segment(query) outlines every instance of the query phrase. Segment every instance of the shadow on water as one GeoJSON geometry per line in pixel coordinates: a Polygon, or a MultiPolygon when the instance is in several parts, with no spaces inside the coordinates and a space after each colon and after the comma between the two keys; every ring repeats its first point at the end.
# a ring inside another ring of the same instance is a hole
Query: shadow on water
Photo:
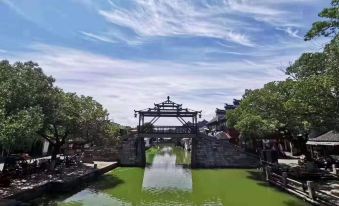
{"type": "Polygon", "coordinates": [[[297,201],[293,200],[288,200],[290,201],[284,201],[283,203],[287,206],[304,206],[309,204],[306,203],[301,203],[297,201]]]}
{"type": "Polygon", "coordinates": [[[281,191],[277,188],[270,186],[266,182],[261,172],[257,170],[245,169],[197,169],[191,170],[190,165],[191,157],[189,153],[181,148],[173,146],[162,146],[148,149],[146,156],[149,163],[146,168],[120,167],[101,177],[87,186],[71,193],[44,197],[35,205],[44,206],[71,206],[82,205],[86,206],[93,205],[129,205],[133,206],[144,205],[192,205],[190,206],[207,205],[244,206],[254,205],[267,206],[302,206],[309,205],[302,201],[281,191]]]}
{"type": "Polygon", "coordinates": [[[110,175],[105,175],[100,177],[99,177],[96,182],[92,185],[89,186],[89,188],[95,188],[95,190],[102,190],[111,189],[121,184],[125,183],[126,182],[116,176],[110,175]]]}
{"type": "MultiPolygon", "coordinates": [[[[248,174],[250,174],[246,177],[248,178],[255,181],[259,186],[266,187],[271,189],[277,192],[289,194],[287,192],[282,189],[275,186],[265,181],[265,177],[261,171],[255,170],[257,171],[247,171],[248,174]]],[[[287,206],[301,206],[310,205],[310,204],[296,200],[290,200],[282,202],[287,206]]],[[[296,197],[297,198],[299,199],[300,198],[296,197]]]]}
{"type": "Polygon", "coordinates": [[[250,171],[250,170],[246,172],[249,174],[247,177],[248,178],[255,181],[255,183],[256,181],[258,185],[262,186],[266,186],[266,187],[270,186],[265,180],[265,178],[263,174],[261,174],[263,173],[257,170],[255,171],[250,171]]]}
{"type": "Polygon", "coordinates": [[[58,202],[60,202],[73,196],[87,188],[93,192],[93,193],[97,193],[102,190],[110,189],[114,188],[119,185],[124,183],[124,181],[117,177],[112,175],[105,175],[97,178],[94,183],[92,182],[85,184],[80,185],[70,192],[62,193],[50,193],[42,196],[29,202],[30,206],[55,206],[59,205],[58,202]]]}

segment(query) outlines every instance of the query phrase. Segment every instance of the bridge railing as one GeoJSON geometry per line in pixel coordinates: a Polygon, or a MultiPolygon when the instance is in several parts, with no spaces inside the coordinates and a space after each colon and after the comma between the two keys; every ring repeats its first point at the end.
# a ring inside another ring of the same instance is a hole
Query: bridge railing
{"type": "Polygon", "coordinates": [[[197,131],[196,127],[188,126],[153,126],[153,128],[151,129],[146,129],[141,131],[141,133],[152,134],[196,134],[197,132],[197,131]]]}

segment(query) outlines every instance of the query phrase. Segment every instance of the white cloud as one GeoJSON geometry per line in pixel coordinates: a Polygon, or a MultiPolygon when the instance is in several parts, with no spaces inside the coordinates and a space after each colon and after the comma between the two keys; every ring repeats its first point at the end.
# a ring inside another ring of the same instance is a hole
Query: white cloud
{"type": "Polygon", "coordinates": [[[120,123],[132,125],[136,124],[133,114],[133,109],[143,109],[153,105],[153,103],[163,101],[169,94],[176,101],[197,110],[203,110],[204,118],[210,119],[216,107],[222,107],[225,102],[231,102],[233,98],[240,98],[246,88],[257,88],[262,86],[266,82],[279,79],[283,79],[284,75],[276,69],[280,65],[275,62],[282,62],[275,59],[266,60],[255,64],[249,61],[245,62],[241,61],[237,62],[220,62],[214,63],[206,62],[176,63],[169,61],[129,61],[112,58],[74,49],[37,44],[33,48],[33,52],[18,54],[15,57],[9,58],[13,61],[18,60],[22,61],[27,60],[32,60],[38,62],[42,67],[46,74],[54,76],[57,80],[56,84],[67,91],[92,96],[106,107],[114,120],[120,123]]]}
{"type": "Polygon", "coordinates": [[[247,46],[255,46],[248,36],[238,31],[238,27],[247,24],[244,22],[238,21],[230,17],[224,19],[222,15],[227,14],[222,9],[227,9],[226,7],[222,8],[219,6],[225,6],[224,4],[216,5],[211,5],[203,7],[197,5],[191,1],[174,0],[170,1],[144,0],[135,0],[133,9],[125,9],[121,7],[115,6],[110,10],[101,10],[98,12],[110,22],[120,26],[130,28],[140,36],[145,37],[168,36],[196,36],[209,37],[221,39],[247,46]]]}
{"type": "Polygon", "coordinates": [[[299,35],[298,36],[299,31],[298,30],[294,30],[290,27],[288,27],[285,29],[285,33],[286,32],[292,37],[298,38],[301,39],[303,38],[299,35]]]}
{"type": "Polygon", "coordinates": [[[256,20],[262,22],[275,26],[284,27],[304,27],[304,21],[302,12],[293,10],[294,7],[298,5],[311,5],[318,1],[316,0],[288,0],[290,1],[282,0],[224,0],[229,6],[232,11],[241,13],[247,16],[256,20]]]}
{"type": "MultiPolygon", "coordinates": [[[[105,8],[97,9],[99,14],[103,16],[108,22],[133,30],[139,38],[161,37],[188,36],[217,38],[245,46],[253,47],[262,44],[257,41],[256,32],[264,30],[264,28],[256,22],[261,22],[274,27],[281,27],[290,36],[300,38],[297,28],[304,28],[305,24],[303,12],[290,9],[296,5],[312,5],[317,0],[293,0],[289,1],[279,0],[275,1],[271,0],[225,0],[215,1],[193,0],[173,0],[169,1],[163,0],[137,0],[133,1],[127,1],[128,6],[120,2],[107,1],[111,8],[105,8]]],[[[119,33],[107,33],[104,38],[109,38],[118,35],[118,39],[122,40],[128,43],[125,38],[121,39],[119,33]]],[[[138,39],[138,45],[142,40],[138,39]]]]}
{"type": "Polygon", "coordinates": [[[109,43],[115,43],[118,41],[115,41],[110,38],[106,36],[101,35],[97,35],[92,33],[82,31],[79,33],[83,34],[86,37],[93,40],[96,40],[109,43]]]}
{"type": "Polygon", "coordinates": [[[261,16],[278,16],[286,14],[286,12],[279,9],[275,9],[269,6],[267,1],[260,1],[242,0],[226,0],[226,2],[232,10],[239,12],[251,14],[261,16]]]}

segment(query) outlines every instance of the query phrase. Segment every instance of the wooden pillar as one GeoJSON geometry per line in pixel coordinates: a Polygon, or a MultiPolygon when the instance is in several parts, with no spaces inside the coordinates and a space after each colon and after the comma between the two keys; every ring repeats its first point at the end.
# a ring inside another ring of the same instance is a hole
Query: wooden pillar
{"type": "Polygon", "coordinates": [[[195,116],[195,131],[198,135],[198,118],[199,117],[195,116]]]}
{"type": "Polygon", "coordinates": [[[271,178],[271,167],[270,166],[266,166],[265,168],[266,174],[266,181],[268,181],[269,182],[271,178]]]}
{"type": "Polygon", "coordinates": [[[336,166],[336,164],[332,164],[332,172],[335,176],[336,175],[338,174],[336,166]]]}
{"type": "Polygon", "coordinates": [[[314,199],[315,198],[314,193],[314,186],[312,181],[308,181],[306,182],[307,184],[307,189],[309,198],[314,199]]]}
{"type": "Polygon", "coordinates": [[[138,129],[138,133],[142,132],[141,131],[141,116],[139,112],[139,118],[138,129]]]}
{"type": "Polygon", "coordinates": [[[287,181],[288,183],[287,178],[287,172],[283,172],[282,174],[283,182],[284,187],[287,187],[287,181]]]}

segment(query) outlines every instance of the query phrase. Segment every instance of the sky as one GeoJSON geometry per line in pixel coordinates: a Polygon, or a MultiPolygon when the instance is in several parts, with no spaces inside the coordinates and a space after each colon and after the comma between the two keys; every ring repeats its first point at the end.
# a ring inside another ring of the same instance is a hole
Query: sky
{"type": "Polygon", "coordinates": [[[68,92],[75,92],[80,95],[92,96],[108,110],[113,121],[125,125],[135,126],[137,121],[134,117],[134,109],[138,110],[150,107],[155,103],[165,101],[167,96],[186,107],[202,111],[202,118],[208,120],[212,118],[216,108],[223,108],[225,103],[232,103],[233,98],[240,98],[246,89],[261,88],[266,82],[286,79],[283,70],[304,52],[321,51],[327,39],[304,42],[303,37],[314,21],[319,20],[318,14],[323,8],[330,6],[330,0],[0,0],[0,59],[7,59],[11,62],[31,60],[39,64],[47,75],[52,75],[56,80],[56,85],[68,92]]]}

